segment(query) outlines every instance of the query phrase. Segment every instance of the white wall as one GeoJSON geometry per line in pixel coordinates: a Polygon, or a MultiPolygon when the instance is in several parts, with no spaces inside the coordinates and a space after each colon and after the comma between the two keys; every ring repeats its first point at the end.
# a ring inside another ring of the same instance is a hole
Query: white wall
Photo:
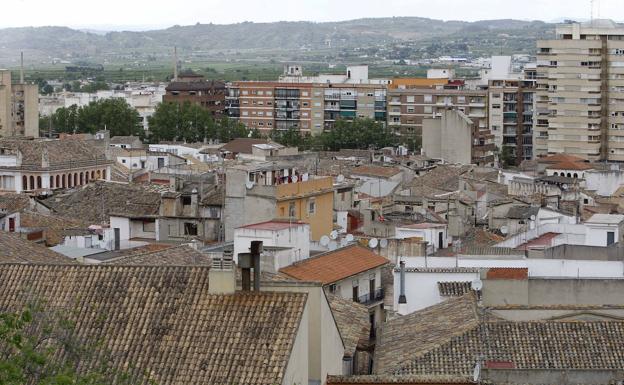
{"type": "Polygon", "coordinates": [[[600,246],[607,247],[607,232],[614,232],[614,241],[618,243],[619,237],[619,230],[617,225],[611,225],[603,224],[605,225],[595,224],[586,224],[587,230],[586,245],[591,246],[600,246]]]}
{"type": "Polygon", "coordinates": [[[306,304],[305,308],[297,333],[294,345],[291,350],[289,362],[288,362],[282,383],[282,385],[308,385],[309,373],[309,369],[308,346],[309,342],[308,337],[308,332],[309,316],[308,305],[306,304]]]}
{"type": "Polygon", "coordinates": [[[238,228],[234,230],[234,259],[237,261],[238,254],[248,252],[252,241],[263,241],[263,246],[284,247],[292,248],[291,252],[291,260],[287,261],[280,260],[278,269],[289,265],[300,260],[309,258],[310,254],[310,226],[308,224],[290,227],[283,230],[276,231],[256,229],[238,228]],[[283,263],[288,263],[285,265],[280,265],[283,263]]]}
{"type": "Polygon", "coordinates": [[[445,227],[440,228],[416,229],[403,228],[397,227],[395,230],[395,239],[402,239],[418,237],[422,238],[429,243],[429,246],[433,248],[433,252],[439,249],[439,235],[441,232],[443,239],[443,248],[446,248],[448,244],[447,235],[447,228],[445,227]]]}
{"type": "Polygon", "coordinates": [[[617,170],[607,171],[596,171],[592,170],[585,173],[586,189],[592,191],[596,191],[597,194],[601,196],[611,196],[618,188],[624,184],[624,171],[617,170]]]}
{"type": "Polygon", "coordinates": [[[358,282],[358,296],[361,297],[369,294],[370,280],[373,275],[375,280],[375,290],[382,288],[381,281],[381,268],[376,268],[340,281],[336,282],[336,294],[345,299],[353,300],[353,292],[354,282],[358,282]]]}
{"type": "Polygon", "coordinates": [[[110,227],[114,229],[115,228],[120,228],[120,241],[126,241],[130,239],[130,233],[131,235],[130,226],[130,219],[128,218],[110,216],[110,227]]]}

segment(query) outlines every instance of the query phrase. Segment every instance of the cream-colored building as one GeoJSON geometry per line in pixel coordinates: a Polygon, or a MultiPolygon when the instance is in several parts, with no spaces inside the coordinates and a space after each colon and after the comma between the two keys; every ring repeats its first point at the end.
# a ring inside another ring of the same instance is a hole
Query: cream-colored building
{"type": "Polygon", "coordinates": [[[27,84],[22,81],[16,84],[12,83],[10,70],[0,70],[0,137],[21,136],[26,136],[39,137],[38,97],[38,86],[35,84],[27,84]]]}
{"type": "Polygon", "coordinates": [[[537,156],[558,153],[572,154],[592,160],[624,161],[624,27],[609,20],[595,20],[588,23],[573,23],[557,26],[555,39],[538,41],[538,64],[537,77],[538,89],[536,125],[534,133],[534,151],[537,156]]]}

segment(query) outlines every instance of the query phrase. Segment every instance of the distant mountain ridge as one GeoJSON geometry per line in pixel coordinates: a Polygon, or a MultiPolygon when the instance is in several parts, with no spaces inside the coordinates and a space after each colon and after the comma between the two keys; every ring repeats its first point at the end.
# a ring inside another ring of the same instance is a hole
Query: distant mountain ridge
{"type": "Polygon", "coordinates": [[[22,49],[32,60],[46,60],[54,57],[80,59],[130,53],[140,55],[169,53],[174,45],[188,51],[231,50],[292,50],[304,47],[309,49],[334,48],[353,48],[401,42],[436,41],[444,42],[474,37],[480,39],[501,34],[520,39],[533,39],[552,33],[555,25],[539,21],[493,20],[472,22],[456,21],[445,21],[416,17],[395,17],[391,18],[373,18],[334,22],[289,22],[257,23],[247,22],[226,25],[210,24],[198,24],[187,26],[173,26],[162,30],[108,32],[77,30],[65,27],[33,27],[0,29],[0,63],[14,62],[22,49]]]}

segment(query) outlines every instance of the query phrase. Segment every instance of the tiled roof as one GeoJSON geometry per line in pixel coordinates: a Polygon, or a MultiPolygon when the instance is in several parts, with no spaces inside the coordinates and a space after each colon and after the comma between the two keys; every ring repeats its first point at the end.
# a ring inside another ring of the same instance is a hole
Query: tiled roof
{"type": "Polygon", "coordinates": [[[471,291],[471,282],[459,282],[456,281],[452,282],[437,282],[439,292],[441,296],[446,297],[458,297],[462,296],[471,291]]]}
{"type": "Polygon", "coordinates": [[[214,189],[208,192],[205,192],[200,202],[202,206],[224,206],[225,196],[225,185],[221,184],[222,185],[216,185],[214,189]]]}
{"type": "Polygon", "coordinates": [[[57,213],[66,217],[77,218],[94,223],[108,223],[111,214],[121,214],[125,216],[149,216],[158,214],[160,205],[160,193],[146,191],[145,187],[127,184],[112,182],[97,181],[71,192],[46,199],[43,203],[50,207],[57,213]]]}
{"type": "Polygon", "coordinates": [[[583,158],[573,155],[562,153],[558,153],[560,154],[556,154],[549,156],[536,159],[538,163],[547,164],[551,164],[563,162],[570,162],[581,163],[587,161],[583,158]]]}
{"type": "Polygon", "coordinates": [[[241,229],[257,230],[278,231],[290,228],[298,227],[306,224],[307,223],[297,221],[279,220],[274,220],[258,223],[252,224],[240,227],[241,229]]]}
{"type": "Polygon", "coordinates": [[[576,170],[581,171],[593,169],[591,165],[582,162],[564,161],[554,163],[547,167],[547,169],[552,170],[576,170]]]}
{"type": "Polygon", "coordinates": [[[370,334],[370,328],[369,311],[367,307],[351,300],[342,298],[336,295],[328,294],[327,296],[330,307],[345,347],[345,356],[353,357],[357,347],[363,350],[367,348],[370,334]]]}
{"type": "MultiPolygon", "coordinates": [[[[409,273],[477,273],[481,270],[479,268],[467,267],[434,267],[430,268],[406,268],[405,271],[409,273]]],[[[400,270],[396,267],[395,270],[397,272],[400,270]]]]}
{"type": "Polygon", "coordinates": [[[357,384],[428,384],[444,385],[449,384],[474,384],[473,377],[471,376],[457,376],[435,375],[407,375],[403,376],[391,375],[369,375],[347,376],[336,376],[330,375],[327,379],[327,385],[357,384]]]}
{"type": "Polygon", "coordinates": [[[368,166],[360,166],[351,170],[351,175],[360,175],[376,177],[384,178],[388,178],[398,174],[402,171],[399,168],[395,167],[368,166]]]}
{"type": "Polygon", "coordinates": [[[111,138],[110,139],[110,144],[130,144],[138,140],[140,141],[140,138],[135,136],[115,136],[111,138]]]}
{"type": "MultiPolygon", "coordinates": [[[[375,350],[374,372],[378,374],[390,373],[406,364],[415,358],[438,346],[442,343],[450,340],[454,336],[461,335],[467,331],[475,328],[479,323],[475,298],[471,293],[467,295],[449,300],[425,309],[389,321],[381,326],[375,350]]],[[[428,373],[412,373],[416,374],[430,374],[428,373]]]]}
{"type": "Polygon", "coordinates": [[[237,138],[229,142],[222,147],[221,146],[221,151],[225,151],[234,153],[238,153],[251,154],[253,145],[258,144],[265,144],[271,142],[265,139],[245,138],[237,138]]]}
{"type": "Polygon", "coordinates": [[[165,248],[160,250],[150,251],[140,254],[134,254],[122,256],[105,261],[104,264],[119,265],[168,266],[211,266],[211,258],[206,254],[196,250],[189,246],[181,245],[165,248]]]}
{"type": "Polygon", "coordinates": [[[387,322],[381,329],[376,349],[376,373],[400,375],[448,375],[467,376],[472,373],[476,362],[500,362],[513,369],[618,369],[624,367],[624,351],[620,348],[624,342],[624,321],[530,321],[517,322],[503,320],[491,314],[481,313],[472,294],[468,294],[387,322]]]}
{"type": "Polygon", "coordinates": [[[418,188],[421,186],[426,186],[437,189],[443,190],[447,192],[455,191],[459,190],[459,184],[460,176],[468,172],[472,169],[472,166],[438,165],[423,175],[416,178],[411,182],[411,186],[418,188]]]}
{"type": "Polygon", "coordinates": [[[522,206],[518,205],[519,206],[514,206],[510,207],[507,213],[507,218],[512,219],[528,219],[533,215],[537,216],[539,211],[539,207],[526,206],[522,206]]]}
{"type": "Polygon", "coordinates": [[[131,374],[148,372],[153,382],[162,385],[227,385],[236,384],[267,385],[282,384],[284,376],[305,307],[307,295],[303,293],[238,293],[230,295],[213,295],[209,293],[208,267],[85,266],[47,266],[8,265],[0,267],[0,309],[20,310],[30,299],[44,301],[49,308],[66,310],[66,315],[76,326],[76,333],[100,342],[94,346],[102,346],[111,358],[108,363],[113,369],[128,370],[131,374]]]}
{"type": "Polygon", "coordinates": [[[82,162],[86,162],[89,164],[109,164],[103,151],[89,142],[80,140],[33,140],[11,139],[0,139],[0,147],[17,149],[22,153],[22,165],[42,165],[42,155],[47,151],[49,164],[51,167],[68,164],[82,162]]]}
{"type": "Polygon", "coordinates": [[[325,284],[333,283],[357,274],[388,264],[388,260],[366,248],[356,244],[350,246],[316,256],[299,262],[281,269],[280,272],[287,275],[300,280],[309,281],[321,282],[325,284]]]}
{"type": "Polygon", "coordinates": [[[74,261],[41,245],[25,240],[14,234],[4,232],[0,232],[0,265],[3,264],[74,264],[74,261]]]}
{"type": "Polygon", "coordinates": [[[30,204],[30,200],[29,196],[25,194],[7,193],[2,193],[0,196],[0,212],[5,211],[11,213],[19,211],[28,208],[30,204]]]}
{"type": "Polygon", "coordinates": [[[21,227],[40,228],[45,231],[45,241],[48,246],[54,246],[59,244],[63,241],[65,234],[65,230],[71,228],[86,228],[92,223],[90,223],[79,218],[69,218],[53,214],[44,214],[26,210],[21,212],[20,217],[21,227]]]}
{"type": "Polygon", "coordinates": [[[448,341],[430,350],[394,371],[395,374],[425,374],[468,375],[473,372],[474,365],[479,359],[501,362],[514,369],[592,369],[596,370],[607,369],[617,370],[624,367],[624,352],[621,348],[624,343],[624,321],[595,321],[591,322],[575,321],[542,321],[520,322],[501,321],[483,323],[459,335],[455,335],[448,341]]]}

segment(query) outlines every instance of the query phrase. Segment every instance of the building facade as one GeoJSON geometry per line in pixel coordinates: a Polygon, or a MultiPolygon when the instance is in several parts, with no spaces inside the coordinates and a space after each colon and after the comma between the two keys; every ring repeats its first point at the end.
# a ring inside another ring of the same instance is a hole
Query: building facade
{"type": "Polygon", "coordinates": [[[174,79],[166,88],[166,93],[163,98],[163,102],[174,103],[181,104],[187,102],[198,105],[215,115],[219,116],[223,114],[225,110],[225,101],[227,92],[225,82],[205,80],[201,75],[186,74],[188,75],[182,75],[174,79]]]}
{"type": "Polygon", "coordinates": [[[608,20],[595,20],[589,23],[574,23],[557,26],[555,39],[538,41],[538,64],[537,81],[538,89],[536,130],[535,135],[535,153],[539,156],[557,153],[573,154],[591,160],[624,161],[624,28],[608,20]]]}
{"type": "Polygon", "coordinates": [[[7,70],[0,70],[0,137],[7,137],[26,136],[35,137],[39,137],[38,94],[38,86],[34,84],[27,84],[22,81],[13,85],[11,78],[11,72],[7,70]]]}

